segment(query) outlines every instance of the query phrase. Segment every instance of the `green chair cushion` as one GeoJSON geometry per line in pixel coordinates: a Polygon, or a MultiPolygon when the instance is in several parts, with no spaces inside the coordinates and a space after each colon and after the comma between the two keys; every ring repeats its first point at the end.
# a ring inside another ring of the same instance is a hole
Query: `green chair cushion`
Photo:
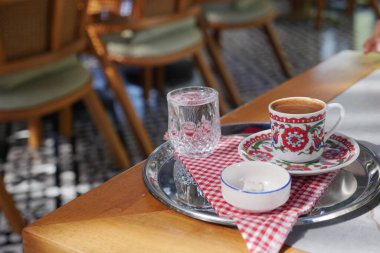
{"type": "Polygon", "coordinates": [[[275,10],[273,3],[269,0],[240,0],[235,2],[229,3],[217,3],[205,4],[202,8],[202,12],[208,23],[240,24],[243,24],[249,22],[251,22],[262,17],[275,10]]]}
{"type": "Polygon", "coordinates": [[[27,82],[28,81],[38,77],[58,70],[77,63],[77,59],[75,55],[66,58],[57,62],[25,71],[19,72],[15,74],[11,74],[0,76],[0,90],[12,89],[27,82]]]}
{"type": "Polygon", "coordinates": [[[198,42],[202,40],[202,32],[196,27],[194,18],[190,18],[178,22],[153,28],[133,32],[128,30],[121,33],[106,34],[102,38],[106,45],[107,50],[110,55],[115,55],[138,58],[149,57],[159,57],[178,52],[194,45],[198,42]]]}
{"type": "MultiPolygon", "coordinates": [[[[60,69],[56,69],[52,72],[39,76],[21,83],[16,87],[12,89],[0,90],[0,110],[7,111],[11,111],[31,108],[49,102],[51,102],[64,96],[69,94],[83,86],[89,79],[90,75],[89,71],[82,66],[76,59],[74,63],[71,58],[71,61],[74,64],[66,65],[60,69]]],[[[70,59],[66,59],[64,61],[68,60],[70,59]]]]}

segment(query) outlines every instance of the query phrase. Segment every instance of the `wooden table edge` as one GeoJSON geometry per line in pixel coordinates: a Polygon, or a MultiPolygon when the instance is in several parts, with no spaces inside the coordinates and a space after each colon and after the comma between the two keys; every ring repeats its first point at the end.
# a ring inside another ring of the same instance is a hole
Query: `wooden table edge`
{"type": "MultiPolygon", "coordinates": [[[[327,101],[331,100],[376,69],[380,67],[380,59],[377,55],[373,54],[366,56],[359,52],[347,51],[343,51],[335,56],[302,73],[270,91],[245,104],[244,105],[222,117],[221,122],[225,124],[244,122],[266,122],[270,119],[262,110],[272,101],[281,97],[290,96],[312,96],[327,101]],[[348,77],[339,84],[337,89],[329,89],[322,92],[314,92],[316,89],[301,89],[303,80],[310,79],[309,86],[315,85],[315,82],[322,82],[326,79],[325,85],[332,85],[328,76],[322,76],[322,80],[316,74],[330,73],[329,68],[351,70],[347,73],[348,77]],[[332,66],[336,63],[342,63],[342,66],[332,66]],[[349,61],[353,58],[353,62],[349,61]],[[297,89],[295,92],[293,89],[297,89]]],[[[43,226],[48,226],[55,223],[49,223],[50,218],[58,216],[65,205],[42,218],[30,224],[23,232],[23,236],[24,242],[30,242],[31,240],[39,238],[51,244],[52,242],[33,234],[34,227],[43,226]]],[[[99,186],[91,190],[90,192],[104,185],[111,184],[113,181],[137,171],[141,174],[145,161],[143,161],[99,186]]],[[[281,252],[304,252],[296,248],[284,245],[281,252]]],[[[66,204],[71,206],[73,202],[80,201],[88,195],[87,193],[66,204]]],[[[33,251],[24,251],[27,252],[35,252],[33,251]]]]}

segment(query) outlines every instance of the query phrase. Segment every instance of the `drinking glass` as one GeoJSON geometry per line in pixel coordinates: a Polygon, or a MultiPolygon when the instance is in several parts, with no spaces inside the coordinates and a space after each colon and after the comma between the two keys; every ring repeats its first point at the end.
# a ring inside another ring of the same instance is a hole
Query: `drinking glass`
{"type": "Polygon", "coordinates": [[[193,207],[204,207],[210,205],[205,198],[202,192],[199,188],[197,184],[192,177],[187,171],[184,166],[179,160],[175,160],[173,168],[173,177],[175,185],[177,196],[180,201],[186,205],[193,207]]]}
{"type": "Polygon", "coordinates": [[[219,141],[221,134],[219,109],[218,96],[218,92],[212,88],[195,86],[182,88],[171,91],[167,96],[168,106],[168,129],[169,139],[176,151],[181,155],[189,157],[201,157],[210,155],[216,147],[219,141]]]}

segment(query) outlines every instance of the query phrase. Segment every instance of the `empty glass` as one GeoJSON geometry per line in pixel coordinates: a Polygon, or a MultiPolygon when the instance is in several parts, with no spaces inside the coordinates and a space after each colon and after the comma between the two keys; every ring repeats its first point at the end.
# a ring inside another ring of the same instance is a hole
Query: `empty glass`
{"type": "Polygon", "coordinates": [[[168,129],[169,139],[177,152],[183,156],[194,157],[200,157],[210,155],[216,147],[219,141],[221,134],[219,109],[218,96],[218,92],[212,88],[195,86],[177,89],[171,92],[167,95],[169,116],[168,117],[168,129]]]}

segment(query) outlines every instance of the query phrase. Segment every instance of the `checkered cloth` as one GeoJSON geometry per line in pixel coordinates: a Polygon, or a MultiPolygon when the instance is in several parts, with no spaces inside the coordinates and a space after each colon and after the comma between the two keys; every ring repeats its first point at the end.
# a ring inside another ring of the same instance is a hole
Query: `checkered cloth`
{"type": "Polygon", "coordinates": [[[254,214],[242,211],[229,204],[223,199],[221,191],[220,178],[221,172],[229,165],[242,161],[237,152],[238,145],[242,141],[242,137],[238,136],[230,136],[228,137],[223,137],[214,153],[208,157],[196,158],[179,157],[187,170],[192,176],[218,215],[232,219],[236,224],[247,244],[249,251],[253,253],[264,252],[278,252],[281,248],[287,236],[296,222],[299,216],[310,212],[317,200],[322,194],[337,173],[322,174],[318,176],[306,177],[293,177],[291,191],[291,195],[287,203],[277,209],[267,213],[258,214],[254,214]]]}

